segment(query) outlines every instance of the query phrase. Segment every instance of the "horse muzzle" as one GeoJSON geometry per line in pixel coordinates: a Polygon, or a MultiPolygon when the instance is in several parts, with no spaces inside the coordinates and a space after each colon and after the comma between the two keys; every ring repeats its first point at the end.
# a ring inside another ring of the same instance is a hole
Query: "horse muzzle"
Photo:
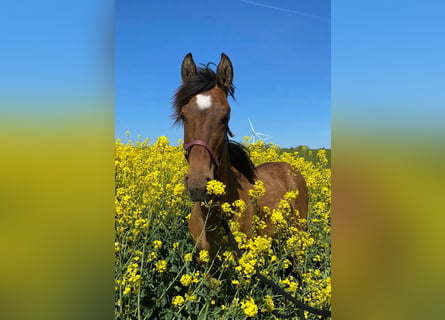
{"type": "Polygon", "coordinates": [[[207,182],[211,180],[210,178],[203,179],[199,179],[202,181],[197,181],[197,179],[191,179],[187,174],[185,181],[185,186],[187,193],[193,202],[201,201],[205,201],[206,200],[207,192],[206,188],[207,182]]]}
{"type": "Polygon", "coordinates": [[[185,156],[189,163],[189,169],[185,181],[185,185],[187,193],[193,202],[206,201],[207,192],[206,187],[208,182],[214,178],[214,167],[218,168],[220,164],[218,158],[209,146],[208,144],[201,140],[194,140],[191,142],[184,145],[185,156]],[[200,148],[195,149],[194,146],[199,146],[200,148]]]}

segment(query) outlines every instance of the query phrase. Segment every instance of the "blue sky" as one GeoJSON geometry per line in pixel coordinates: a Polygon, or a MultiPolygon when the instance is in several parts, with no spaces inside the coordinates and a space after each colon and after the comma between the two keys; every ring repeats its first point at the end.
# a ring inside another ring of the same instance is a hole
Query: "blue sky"
{"type": "Polygon", "coordinates": [[[331,147],[330,76],[330,1],[254,0],[232,0],[221,2],[204,0],[182,1],[127,1],[117,0],[116,5],[115,27],[115,125],[116,137],[125,138],[125,132],[130,131],[132,140],[139,135],[154,141],[158,136],[166,135],[174,146],[183,134],[182,127],[173,127],[171,119],[171,97],[180,83],[180,68],[183,57],[191,51],[196,63],[219,62],[221,52],[227,53],[234,66],[235,101],[230,100],[232,111],[230,126],[238,141],[251,134],[248,118],[252,120],[256,131],[272,136],[271,141],[283,147],[306,145],[312,148],[331,147]]]}

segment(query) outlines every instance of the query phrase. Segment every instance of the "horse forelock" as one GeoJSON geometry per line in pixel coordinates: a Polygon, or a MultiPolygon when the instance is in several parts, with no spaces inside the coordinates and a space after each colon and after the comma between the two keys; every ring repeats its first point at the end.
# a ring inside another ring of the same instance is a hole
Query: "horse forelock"
{"type": "Polygon", "coordinates": [[[181,121],[181,111],[182,107],[188,103],[195,96],[202,93],[210,90],[218,85],[225,93],[226,95],[231,97],[235,100],[234,94],[235,88],[232,83],[230,86],[225,86],[217,82],[216,73],[209,66],[214,63],[209,63],[197,69],[197,73],[191,77],[188,81],[182,83],[175,93],[173,97],[173,113],[172,117],[175,121],[175,125],[181,121]]]}

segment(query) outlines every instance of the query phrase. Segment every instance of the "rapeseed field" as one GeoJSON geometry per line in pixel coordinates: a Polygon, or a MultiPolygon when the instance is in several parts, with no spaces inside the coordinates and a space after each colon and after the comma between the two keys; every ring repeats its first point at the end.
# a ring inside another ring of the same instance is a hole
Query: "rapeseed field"
{"type": "MultiPolygon", "coordinates": [[[[261,283],[254,275],[256,269],[295,297],[314,307],[330,310],[331,292],[331,174],[325,149],[316,151],[315,160],[308,161],[297,152],[280,152],[279,146],[258,142],[247,146],[254,165],[272,161],[285,161],[301,172],[305,178],[309,189],[310,203],[307,221],[298,221],[307,224],[307,231],[301,231],[287,223],[291,210],[288,202],[299,194],[289,191],[281,201],[278,209],[271,212],[259,212],[255,218],[253,235],[248,237],[240,231],[236,222],[229,223],[242,254],[239,259],[229,246],[213,258],[205,251],[198,252],[188,232],[187,226],[192,204],[185,192],[184,179],[187,169],[182,143],[172,147],[166,137],[159,137],[153,144],[149,140],[123,143],[119,139],[116,143],[115,174],[116,178],[115,203],[115,319],[249,319],[280,319],[280,315],[293,315],[296,319],[298,313],[292,304],[261,283]],[[261,230],[264,226],[260,216],[269,213],[278,232],[273,238],[261,235],[261,230]]],[[[241,214],[247,205],[240,200],[233,203],[206,202],[207,207],[219,206],[224,213],[241,214]]],[[[264,187],[259,180],[250,193],[250,201],[255,202],[264,192],[264,187]]],[[[225,186],[217,181],[208,183],[208,193],[219,194],[225,191],[225,186]]],[[[306,313],[307,320],[321,317],[306,313]]]]}

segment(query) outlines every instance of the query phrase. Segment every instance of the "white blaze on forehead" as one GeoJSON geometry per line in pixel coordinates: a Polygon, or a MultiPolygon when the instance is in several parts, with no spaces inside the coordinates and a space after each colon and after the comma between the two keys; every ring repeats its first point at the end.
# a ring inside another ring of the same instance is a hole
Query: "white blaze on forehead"
{"type": "Polygon", "coordinates": [[[210,95],[197,94],[196,99],[197,105],[200,110],[204,110],[209,108],[210,106],[211,108],[212,100],[212,99],[210,95]]]}

